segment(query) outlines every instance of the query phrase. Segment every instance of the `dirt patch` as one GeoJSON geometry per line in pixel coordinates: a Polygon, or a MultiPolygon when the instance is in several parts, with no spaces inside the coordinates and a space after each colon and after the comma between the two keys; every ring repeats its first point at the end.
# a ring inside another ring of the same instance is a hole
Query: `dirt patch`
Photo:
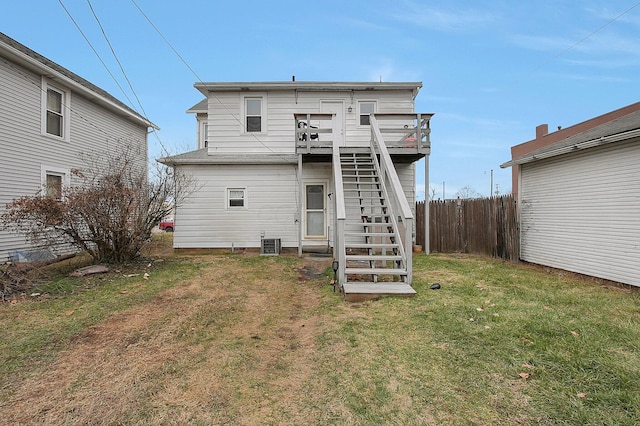
{"type": "Polygon", "coordinates": [[[321,297],[317,287],[324,282],[322,272],[326,262],[300,260],[289,273],[298,273],[302,280],[282,279],[282,265],[265,259],[259,278],[246,276],[239,258],[211,257],[202,256],[200,261],[208,263],[198,276],[162,293],[151,302],[117,314],[75,336],[50,365],[37,371],[17,385],[9,399],[0,404],[0,418],[11,424],[149,424],[221,423],[256,424],[271,418],[282,418],[283,411],[296,424],[304,423],[306,417],[295,409],[295,401],[302,396],[313,374],[316,337],[324,331],[329,323],[321,314],[312,314],[321,297]],[[237,400],[256,401],[253,407],[237,407],[237,400]]]}

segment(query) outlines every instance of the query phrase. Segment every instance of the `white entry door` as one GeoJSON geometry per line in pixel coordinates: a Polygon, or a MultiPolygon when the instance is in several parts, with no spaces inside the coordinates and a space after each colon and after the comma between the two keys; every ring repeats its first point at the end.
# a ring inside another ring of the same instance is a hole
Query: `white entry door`
{"type": "Polygon", "coordinates": [[[335,143],[339,146],[345,146],[344,127],[344,101],[326,100],[321,100],[320,108],[322,113],[330,113],[335,114],[336,123],[337,127],[336,132],[332,138],[335,143]]]}
{"type": "Polygon", "coordinates": [[[326,216],[326,185],[323,183],[309,183],[305,185],[305,238],[314,239],[326,239],[327,235],[326,216]]]}

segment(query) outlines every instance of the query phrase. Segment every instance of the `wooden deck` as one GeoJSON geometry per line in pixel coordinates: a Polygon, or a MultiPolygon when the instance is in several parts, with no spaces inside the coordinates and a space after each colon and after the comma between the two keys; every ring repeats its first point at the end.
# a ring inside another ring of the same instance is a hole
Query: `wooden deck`
{"type": "Polygon", "coordinates": [[[416,291],[408,284],[400,282],[380,282],[376,283],[370,282],[346,282],[342,288],[344,299],[349,302],[362,302],[360,301],[375,299],[386,296],[405,297],[410,297],[416,294],[416,291]]]}

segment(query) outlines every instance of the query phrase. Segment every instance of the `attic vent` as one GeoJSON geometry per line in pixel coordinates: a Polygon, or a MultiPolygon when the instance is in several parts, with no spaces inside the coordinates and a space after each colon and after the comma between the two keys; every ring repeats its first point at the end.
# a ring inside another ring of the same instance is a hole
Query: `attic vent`
{"type": "Polygon", "coordinates": [[[281,238],[263,238],[261,241],[261,255],[279,255],[281,251],[281,238]]]}

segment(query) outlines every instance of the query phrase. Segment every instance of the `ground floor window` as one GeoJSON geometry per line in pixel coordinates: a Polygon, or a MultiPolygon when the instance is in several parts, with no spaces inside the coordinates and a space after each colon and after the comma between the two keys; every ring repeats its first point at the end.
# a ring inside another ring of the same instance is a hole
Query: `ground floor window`
{"type": "Polygon", "coordinates": [[[42,165],[41,170],[42,194],[53,198],[57,200],[61,200],[64,194],[64,190],[69,184],[69,170],[56,167],[53,167],[42,165]]]}
{"type": "Polygon", "coordinates": [[[227,208],[246,208],[246,188],[227,188],[227,208]]]}

